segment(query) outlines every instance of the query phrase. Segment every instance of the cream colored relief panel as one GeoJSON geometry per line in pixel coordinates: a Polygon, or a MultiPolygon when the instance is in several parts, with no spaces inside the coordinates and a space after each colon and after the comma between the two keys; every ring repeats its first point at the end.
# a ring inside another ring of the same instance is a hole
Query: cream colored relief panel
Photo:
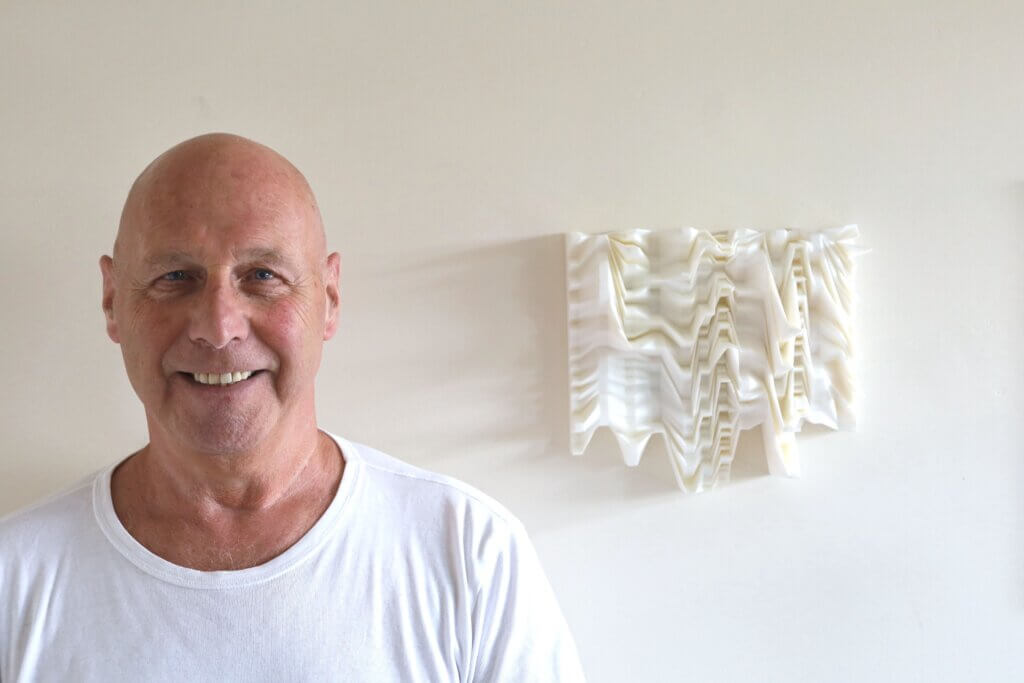
{"type": "Polygon", "coordinates": [[[627,465],[636,466],[651,436],[663,435],[679,487],[694,493],[727,481],[740,431],[760,426],[770,473],[794,476],[800,473],[793,435],[808,421],[834,429],[852,429],[855,423],[853,378],[851,370],[852,258],[858,251],[856,225],[809,234],[785,229],[766,233],[748,230],[714,234],[690,228],[664,231],[637,230],[596,235],[569,233],[566,239],[571,442],[573,454],[582,455],[597,428],[605,425],[615,434],[627,465]]]}

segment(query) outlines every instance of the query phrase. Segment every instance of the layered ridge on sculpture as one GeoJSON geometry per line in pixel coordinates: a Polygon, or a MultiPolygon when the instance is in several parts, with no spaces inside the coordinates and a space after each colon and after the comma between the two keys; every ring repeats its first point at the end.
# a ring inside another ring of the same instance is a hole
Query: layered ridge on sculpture
{"type": "Polygon", "coordinates": [[[566,240],[571,442],[573,454],[582,454],[599,426],[609,427],[618,441],[626,463],[635,467],[653,434],[664,436],[677,482],[684,491],[700,491],[727,480],[741,431],[760,426],[770,473],[794,476],[800,472],[793,437],[807,421],[834,429],[852,429],[855,423],[851,328],[853,309],[852,275],[858,227],[848,226],[810,234],[791,230],[712,233],[689,228],[662,231],[636,230],[596,235],[569,233],[566,240]]]}

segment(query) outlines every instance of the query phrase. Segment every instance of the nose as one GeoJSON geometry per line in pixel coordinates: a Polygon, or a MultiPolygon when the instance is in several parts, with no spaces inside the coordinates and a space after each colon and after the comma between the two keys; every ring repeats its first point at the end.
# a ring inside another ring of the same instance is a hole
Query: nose
{"type": "Polygon", "coordinates": [[[204,343],[217,349],[223,348],[235,340],[244,340],[248,332],[248,318],[247,303],[241,293],[237,291],[229,274],[210,272],[199,295],[195,300],[191,313],[189,334],[191,341],[204,343]]]}

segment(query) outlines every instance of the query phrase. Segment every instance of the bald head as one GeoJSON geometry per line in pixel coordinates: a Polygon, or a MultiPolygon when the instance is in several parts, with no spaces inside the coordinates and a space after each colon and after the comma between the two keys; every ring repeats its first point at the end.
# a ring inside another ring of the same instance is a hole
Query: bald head
{"type": "Polygon", "coordinates": [[[168,220],[178,220],[182,214],[212,214],[221,209],[250,214],[256,209],[300,220],[308,226],[307,243],[321,261],[326,255],[326,243],[321,216],[313,193],[304,175],[285,158],[270,148],[243,137],[224,133],[211,133],[186,140],[163,153],[147,166],[132,185],[124,206],[114,247],[114,261],[137,246],[146,229],[155,225],[165,227],[168,220]]]}

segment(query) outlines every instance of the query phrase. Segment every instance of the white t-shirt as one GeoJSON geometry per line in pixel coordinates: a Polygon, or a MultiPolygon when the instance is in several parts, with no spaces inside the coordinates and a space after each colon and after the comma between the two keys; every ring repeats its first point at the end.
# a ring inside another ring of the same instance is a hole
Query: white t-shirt
{"type": "Polygon", "coordinates": [[[373,449],[335,437],[347,463],[335,498],[315,525],[292,547],[263,565],[238,571],[199,571],[175,565],[149,552],[126,531],[115,514],[109,489],[113,465],[71,491],[0,521],[0,682],[33,681],[583,681],[575,645],[521,523],[500,505],[462,482],[413,467],[373,449]]]}

